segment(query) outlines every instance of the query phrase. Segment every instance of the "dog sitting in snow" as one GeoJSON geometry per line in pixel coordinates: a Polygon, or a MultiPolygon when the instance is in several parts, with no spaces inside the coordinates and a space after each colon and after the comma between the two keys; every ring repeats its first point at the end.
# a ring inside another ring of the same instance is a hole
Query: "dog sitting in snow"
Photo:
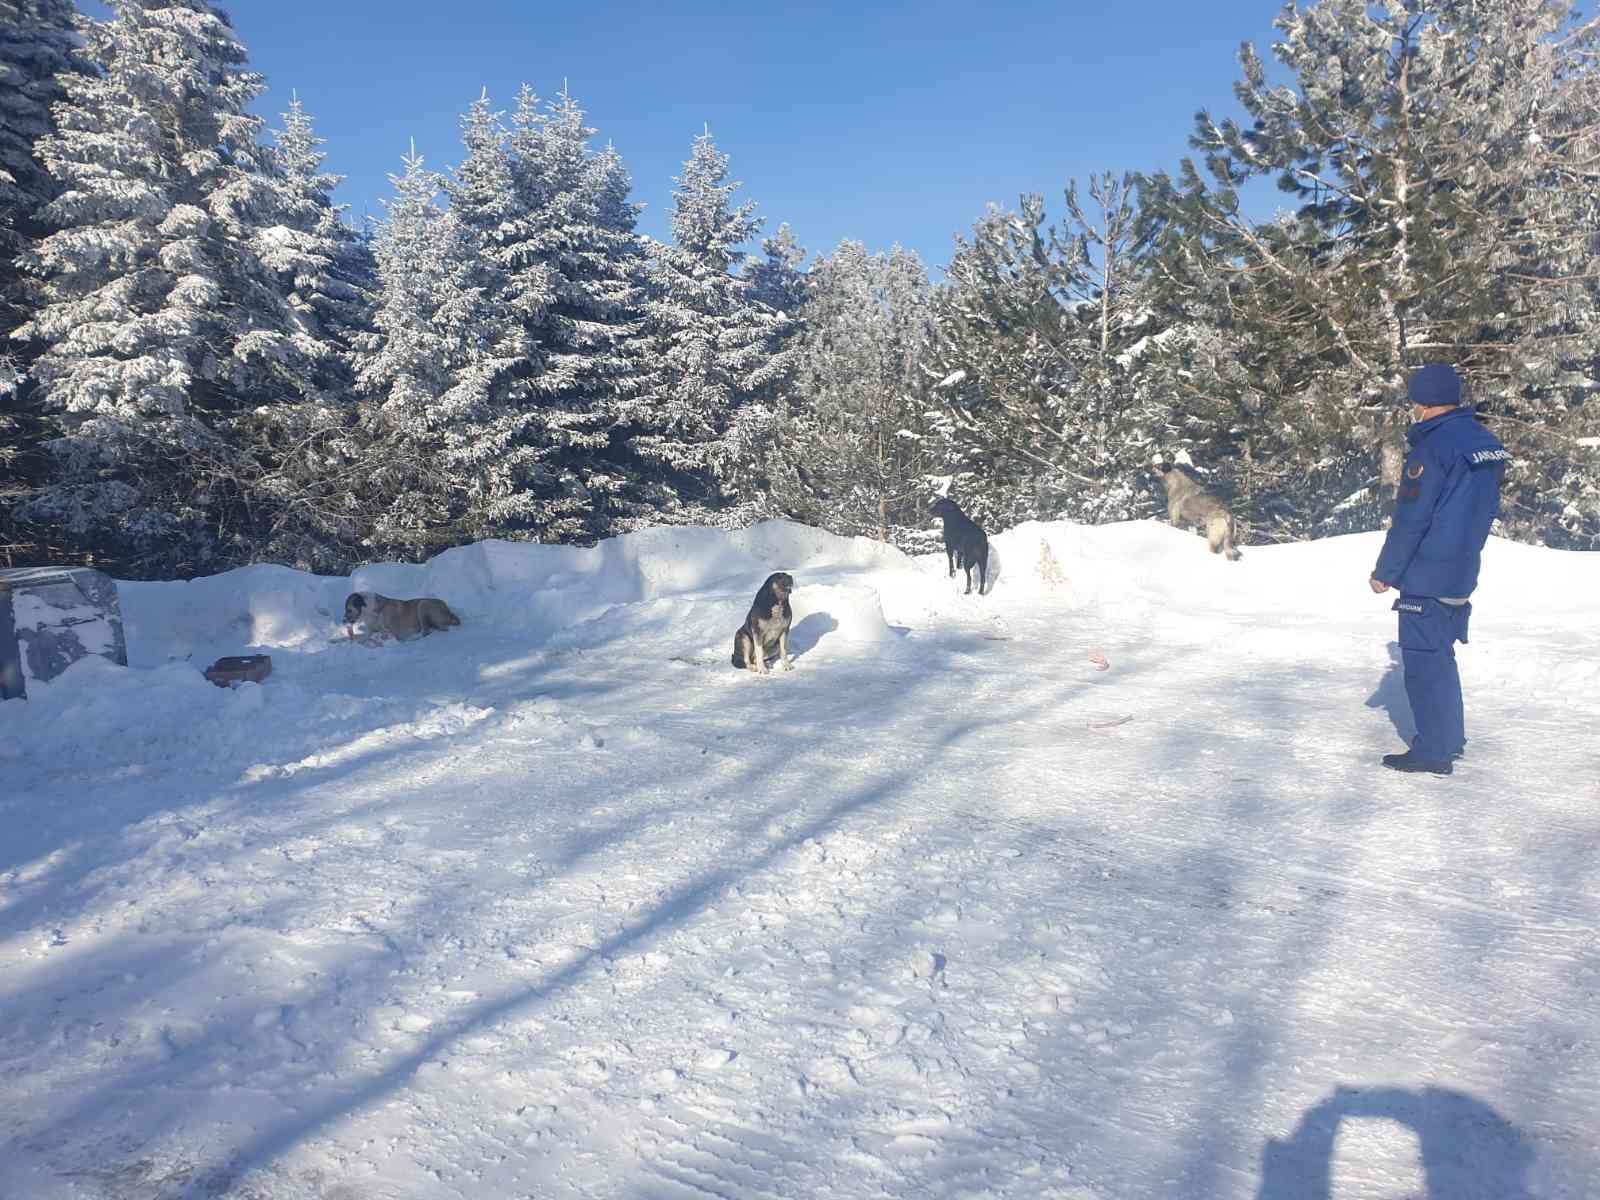
{"type": "Polygon", "coordinates": [[[770,575],[759,590],[743,624],[735,634],[731,665],[758,673],[767,673],[767,659],[775,655],[781,659],[784,671],[794,669],[788,649],[788,635],[792,620],[792,612],[789,597],[795,585],[791,574],[780,572],[770,575]]]}
{"type": "Polygon", "coordinates": [[[356,623],[361,623],[370,635],[392,637],[403,640],[426,635],[434,630],[441,630],[460,625],[461,621],[442,600],[435,598],[393,599],[374,592],[359,592],[348,595],[344,608],[344,620],[349,636],[354,639],[356,623]]]}
{"type": "Polygon", "coordinates": [[[1238,561],[1241,555],[1235,544],[1237,537],[1235,520],[1226,506],[1179,466],[1167,466],[1158,461],[1152,466],[1166,490],[1169,519],[1174,527],[1182,528],[1186,524],[1194,525],[1203,532],[1213,553],[1222,553],[1229,561],[1238,561]]]}
{"type": "Polygon", "coordinates": [[[931,507],[932,514],[943,519],[943,543],[946,550],[950,578],[959,567],[965,570],[966,594],[971,594],[971,572],[974,567],[978,568],[980,578],[979,595],[985,594],[988,559],[988,544],[985,532],[974,522],[948,497],[941,496],[935,500],[931,507]]]}

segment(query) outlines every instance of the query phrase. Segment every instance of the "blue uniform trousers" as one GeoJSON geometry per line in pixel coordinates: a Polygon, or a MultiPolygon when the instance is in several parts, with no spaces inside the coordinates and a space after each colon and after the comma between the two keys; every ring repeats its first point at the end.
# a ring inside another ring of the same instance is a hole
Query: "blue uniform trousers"
{"type": "Polygon", "coordinates": [[[1434,598],[1403,595],[1393,605],[1399,616],[1399,643],[1401,648],[1405,687],[1418,734],[1412,748],[1419,758],[1445,763],[1465,748],[1464,711],[1460,682],[1453,646],[1456,641],[1466,644],[1471,604],[1447,605],[1434,598]]]}

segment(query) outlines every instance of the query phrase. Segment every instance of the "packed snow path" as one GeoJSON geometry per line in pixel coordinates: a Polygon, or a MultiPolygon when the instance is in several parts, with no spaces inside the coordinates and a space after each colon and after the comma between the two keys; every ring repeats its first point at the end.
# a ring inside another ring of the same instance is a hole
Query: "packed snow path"
{"type": "Polygon", "coordinates": [[[123,585],[135,669],[88,661],[0,718],[0,1198],[649,1198],[968,1197],[1510,1200],[1600,1195],[1600,624],[1600,559],[1493,543],[1463,660],[1470,756],[1446,781],[1378,770],[1408,724],[1388,604],[1364,586],[1377,541],[1364,536],[1212,559],[1200,541],[1148,523],[1095,530],[1031,525],[995,539],[1001,578],[989,597],[961,596],[942,566],[789,526],[743,538],[691,530],[638,537],[588,575],[521,547],[357,577],[357,586],[450,598],[464,628],[382,650],[329,643],[346,583],[257,567],[199,585],[123,585]],[[732,633],[767,568],[796,574],[796,671],[757,679],[727,665],[732,633]],[[199,682],[195,664],[250,647],[274,654],[273,677],[228,693],[199,682]]]}

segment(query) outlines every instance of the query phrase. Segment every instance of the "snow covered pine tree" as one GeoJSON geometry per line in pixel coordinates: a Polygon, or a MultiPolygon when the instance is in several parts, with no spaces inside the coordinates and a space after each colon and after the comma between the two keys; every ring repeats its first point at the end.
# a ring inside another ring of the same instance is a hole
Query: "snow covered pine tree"
{"type": "Polygon", "coordinates": [[[54,434],[55,469],[49,485],[25,505],[25,515],[58,523],[64,534],[129,575],[167,575],[209,570],[250,557],[258,528],[238,463],[238,419],[253,407],[303,395],[312,385],[314,352],[259,254],[261,222],[272,215],[267,149],[255,141],[261,122],[244,110],[263,88],[226,18],[203,0],[115,0],[110,21],[78,18],[83,54],[96,73],[60,77],[65,97],[54,109],[57,131],[38,142],[38,153],[63,192],[41,214],[54,231],[21,258],[24,268],[39,280],[41,306],[20,333],[43,347],[33,369],[54,434]]]}
{"type": "Polygon", "coordinates": [[[752,471],[772,420],[766,403],[775,382],[787,375],[791,354],[784,346],[793,319],[756,299],[754,282],[740,273],[746,245],[761,228],[752,203],[730,206],[737,184],[726,183],[728,162],[707,133],[697,138],[675,189],[672,218],[673,244],[650,243],[650,282],[639,388],[621,404],[619,412],[632,428],[631,449],[655,469],[655,517],[706,520],[729,502],[753,497],[752,471]]]}

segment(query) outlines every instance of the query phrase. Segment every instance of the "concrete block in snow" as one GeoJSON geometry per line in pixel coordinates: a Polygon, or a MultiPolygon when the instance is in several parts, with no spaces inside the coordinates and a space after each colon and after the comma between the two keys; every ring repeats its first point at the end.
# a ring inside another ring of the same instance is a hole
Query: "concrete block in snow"
{"type": "Polygon", "coordinates": [[[127,663],[126,647],[115,582],[102,572],[87,568],[22,568],[0,570],[0,700],[25,696],[27,680],[49,681],[87,654],[98,654],[121,666],[127,663]]]}

